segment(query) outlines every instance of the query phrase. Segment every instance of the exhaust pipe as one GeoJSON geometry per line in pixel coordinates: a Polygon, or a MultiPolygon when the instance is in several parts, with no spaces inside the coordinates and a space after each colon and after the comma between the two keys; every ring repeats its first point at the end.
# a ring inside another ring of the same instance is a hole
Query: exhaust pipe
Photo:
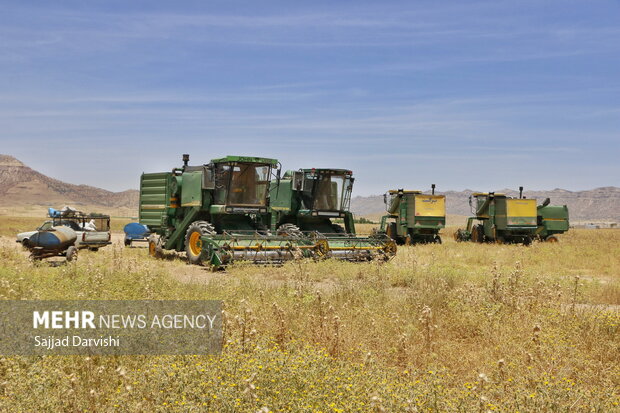
{"type": "Polygon", "coordinates": [[[434,184],[431,185],[432,191],[432,195],[436,194],[435,193],[435,189],[436,185],[434,184]]]}
{"type": "Polygon", "coordinates": [[[523,199],[523,186],[520,186],[519,189],[519,199],[523,199]]]}
{"type": "Polygon", "coordinates": [[[188,165],[189,159],[189,154],[183,154],[182,157],[183,162],[183,166],[184,170],[188,165]]]}

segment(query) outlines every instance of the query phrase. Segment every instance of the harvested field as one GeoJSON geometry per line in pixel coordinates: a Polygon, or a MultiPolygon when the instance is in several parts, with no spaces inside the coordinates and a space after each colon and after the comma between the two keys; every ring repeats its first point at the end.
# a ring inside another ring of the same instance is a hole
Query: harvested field
{"type": "Polygon", "coordinates": [[[179,255],[160,261],[147,256],[145,247],[123,248],[120,234],[114,235],[115,244],[96,253],[81,252],[77,263],[55,267],[31,264],[22,250],[7,235],[23,223],[2,216],[0,252],[0,298],[6,299],[224,299],[226,315],[225,350],[218,356],[137,356],[103,357],[60,356],[0,358],[0,410],[9,411],[257,411],[264,407],[269,411],[612,411],[620,409],[620,230],[571,230],[556,244],[534,243],[531,247],[453,242],[450,229],[443,231],[444,244],[399,248],[396,258],[386,264],[301,261],[278,267],[234,265],[224,272],[210,272],[201,267],[188,266],[179,255]]]}

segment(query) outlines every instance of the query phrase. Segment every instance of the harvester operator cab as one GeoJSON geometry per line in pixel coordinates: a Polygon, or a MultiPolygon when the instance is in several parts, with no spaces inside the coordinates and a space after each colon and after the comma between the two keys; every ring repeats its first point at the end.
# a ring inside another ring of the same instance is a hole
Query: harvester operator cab
{"type": "Polygon", "coordinates": [[[268,163],[246,162],[223,162],[214,164],[215,174],[215,192],[214,196],[215,204],[223,205],[244,206],[252,206],[263,207],[267,206],[267,197],[271,174],[273,165],[268,163]]]}
{"type": "MultiPolygon", "coordinates": [[[[391,214],[395,212],[398,205],[405,194],[404,189],[398,189],[396,190],[390,190],[383,194],[383,199],[385,206],[386,210],[391,214]]],[[[409,193],[419,193],[419,191],[406,191],[409,193]]]]}
{"type": "Polygon", "coordinates": [[[351,171],[344,170],[312,169],[310,170],[303,170],[302,199],[305,208],[314,211],[348,211],[354,178],[351,171]]]}

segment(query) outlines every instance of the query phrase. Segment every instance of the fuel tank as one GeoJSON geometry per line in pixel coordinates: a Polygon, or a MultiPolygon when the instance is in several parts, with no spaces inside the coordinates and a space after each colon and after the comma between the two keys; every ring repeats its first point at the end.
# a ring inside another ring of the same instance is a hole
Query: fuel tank
{"type": "Polygon", "coordinates": [[[75,243],[77,236],[76,232],[70,228],[65,226],[54,226],[48,230],[40,231],[30,237],[28,243],[31,248],[41,248],[45,250],[55,250],[62,251],[75,243]]]}
{"type": "Polygon", "coordinates": [[[125,235],[127,239],[139,239],[149,235],[149,230],[147,226],[140,224],[136,222],[128,223],[124,228],[125,235]]]}

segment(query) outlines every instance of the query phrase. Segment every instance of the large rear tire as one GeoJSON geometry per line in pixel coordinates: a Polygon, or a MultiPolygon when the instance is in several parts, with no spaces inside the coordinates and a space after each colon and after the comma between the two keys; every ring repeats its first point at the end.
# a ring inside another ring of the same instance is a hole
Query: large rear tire
{"type": "Polygon", "coordinates": [[[212,235],[216,233],[215,229],[208,221],[195,221],[187,228],[185,239],[185,248],[188,261],[191,264],[200,265],[201,263],[202,242],[201,237],[207,235],[212,235]]]}
{"type": "Polygon", "coordinates": [[[556,236],[552,235],[549,236],[545,238],[545,242],[557,243],[559,240],[556,236]]]}
{"type": "Polygon", "coordinates": [[[346,233],[345,228],[338,224],[332,224],[332,227],[334,231],[334,233],[339,234],[344,234],[346,233]]]}

